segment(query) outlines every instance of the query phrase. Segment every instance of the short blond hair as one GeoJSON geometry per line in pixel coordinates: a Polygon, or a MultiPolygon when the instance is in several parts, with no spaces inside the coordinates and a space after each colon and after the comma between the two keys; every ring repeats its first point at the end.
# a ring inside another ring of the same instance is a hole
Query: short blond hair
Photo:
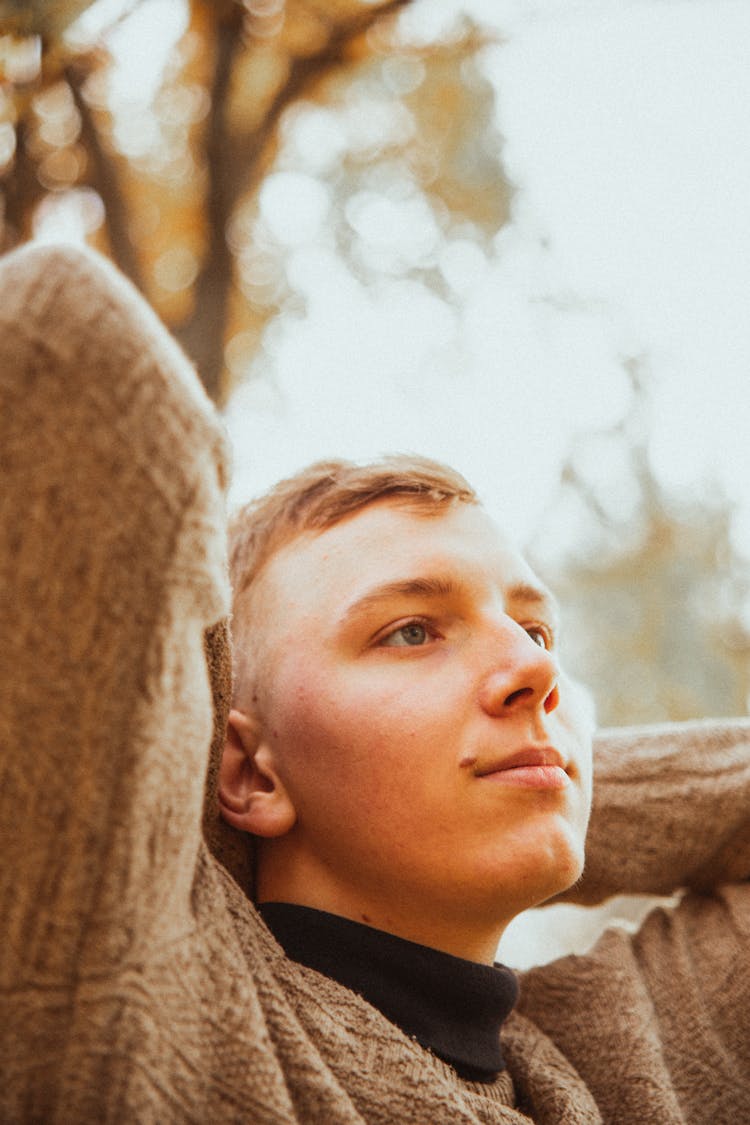
{"type": "Polygon", "coordinates": [[[241,507],[229,523],[229,564],[232,589],[233,632],[237,648],[238,673],[241,677],[246,667],[244,644],[251,627],[252,606],[249,595],[264,566],[275,553],[299,535],[327,529],[360,510],[377,502],[389,500],[423,515],[437,514],[456,502],[479,504],[477,494],[461,474],[446,465],[428,458],[402,454],[389,456],[362,465],[346,460],[320,461],[277,483],[271,490],[241,507]]]}

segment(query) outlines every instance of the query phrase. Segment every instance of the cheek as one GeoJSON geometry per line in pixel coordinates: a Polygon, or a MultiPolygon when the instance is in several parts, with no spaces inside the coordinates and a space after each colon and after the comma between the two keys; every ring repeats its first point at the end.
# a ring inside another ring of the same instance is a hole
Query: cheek
{"type": "Polygon", "coordinates": [[[312,783],[317,788],[335,773],[340,784],[356,767],[355,758],[361,754],[361,740],[357,737],[357,710],[340,697],[340,693],[332,690],[330,678],[314,668],[305,669],[304,665],[299,674],[278,678],[275,695],[266,717],[267,733],[285,773],[284,781],[293,786],[312,783]]]}
{"type": "Polygon", "coordinates": [[[446,738],[435,719],[434,692],[394,690],[392,681],[380,691],[373,677],[338,682],[322,669],[311,669],[289,686],[281,706],[274,706],[269,729],[286,769],[284,779],[300,803],[325,800],[328,805],[334,802],[340,810],[367,807],[370,814],[383,812],[409,797],[417,780],[436,767],[437,747],[446,738]]]}

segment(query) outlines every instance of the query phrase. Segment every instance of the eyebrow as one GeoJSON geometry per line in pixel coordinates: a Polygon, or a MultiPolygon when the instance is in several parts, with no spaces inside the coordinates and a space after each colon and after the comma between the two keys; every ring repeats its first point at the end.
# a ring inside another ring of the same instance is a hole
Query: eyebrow
{"type": "Polygon", "coordinates": [[[561,617],[559,603],[550,590],[543,586],[537,586],[524,582],[513,585],[507,592],[507,600],[511,603],[521,604],[529,608],[533,607],[543,618],[545,617],[555,632],[559,629],[561,617]]]}
{"type": "MultiPolygon", "coordinates": [[[[386,583],[362,596],[345,609],[342,615],[342,622],[347,622],[362,615],[381,604],[397,597],[414,597],[426,599],[436,599],[452,597],[461,592],[462,586],[451,578],[435,577],[417,577],[386,583]]],[[[506,601],[541,607],[554,616],[557,616],[557,603],[551,593],[545,589],[525,582],[513,584],[505,591],[506,601]]]]}
{"type": "Polygon", "coordinates": [[[380,586],[353,602],[344,612],[342,619],[347,620],[357,617],[383,602],[399,597],[441,598],[453,596],[458,590],[456,583],[450,579],[425,577],[399,580],[380,586]]]}
{"type": "Polygon", "coordinates": [[[506,596],[509,601],[516,601],[549,607],[552,611],[557,608],[557,601],[550,591],[545,588],[527,583],[516,583],[506,591],[506,596]]]}

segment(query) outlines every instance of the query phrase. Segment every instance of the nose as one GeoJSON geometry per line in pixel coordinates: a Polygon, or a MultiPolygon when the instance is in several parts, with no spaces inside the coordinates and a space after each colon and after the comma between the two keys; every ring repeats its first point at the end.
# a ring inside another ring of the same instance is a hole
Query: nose
{"type": "Polygon", "coordinates": [[[556,657],[549,651],[536,643],[522,627],[509,618],[493,654],[492,666],[482,682],[479,697],[480,705],[487,714],[496,717],[508,716],[523,710],[541,710],[546,713],[552,712],[559,704],[559,690],[558,686],[559,668],[556,657]]]}

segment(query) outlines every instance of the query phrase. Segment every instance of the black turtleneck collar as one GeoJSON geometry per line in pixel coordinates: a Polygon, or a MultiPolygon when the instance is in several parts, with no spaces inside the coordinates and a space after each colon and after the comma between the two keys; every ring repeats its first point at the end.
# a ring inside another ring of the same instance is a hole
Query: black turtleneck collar
{"type": "Polygon", "coordinates": [[[516,1002],[519,988],[513,972],[502,965],[489,966],[464,960],[338,916],[307,907],[283,903],[263,903],[257,908],[288,957],[329,977],[362,996],[402,1030],[453,1067],[462,1077],[476,1081],[490,1081],[505,1068],[499,1037],[500,1028],[516,1002]]]}

